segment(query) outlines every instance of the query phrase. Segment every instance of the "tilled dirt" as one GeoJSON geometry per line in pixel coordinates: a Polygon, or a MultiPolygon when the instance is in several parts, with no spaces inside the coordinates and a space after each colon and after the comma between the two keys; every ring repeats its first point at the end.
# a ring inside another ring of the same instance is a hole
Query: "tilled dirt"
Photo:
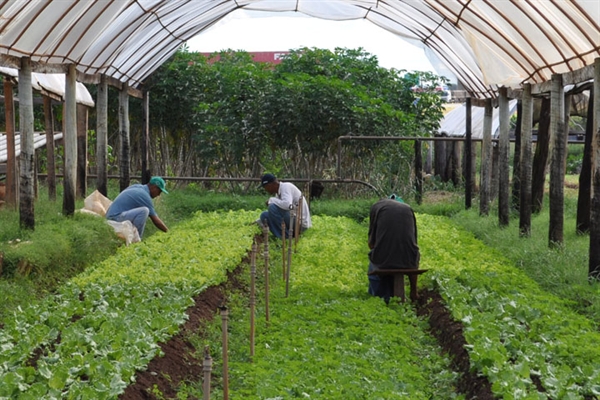
{"type": "MultiPolygon", "coordinates": [[[[195,298],[195,305],[188,310],[189,319],[178,334],[166,343],[160,344],[165,356],[154,358],[146,370],[138,373],[136,377],[136,383],[129,386],[119,398],[124,400],[145,399],[177,399],[177,386],[183,381],[198,381],[202,375],[202,349],[195,349],[186,339],[189,333],[201,331],[207,322],[216,317],[218,308],[224,304],[228,290],[245,290],[235,277],[244,269],[240,267],[230,275],[227,284],[209,288],[195,298]],[[153,393],[162,393],[160,398],[153,393]]],[[[417,303],[417,313],[429,320],[432,334],[438,341],[441,347],[450,357],[452,368],[461,375],[456,389],[468,399],[488,400],[495,399],[491,391],[491,386],[487,379],[469,371],[469,356],[466,350],[462,324],[452,319],[439,294],[433,291],[423,290],[417,303]]]]}

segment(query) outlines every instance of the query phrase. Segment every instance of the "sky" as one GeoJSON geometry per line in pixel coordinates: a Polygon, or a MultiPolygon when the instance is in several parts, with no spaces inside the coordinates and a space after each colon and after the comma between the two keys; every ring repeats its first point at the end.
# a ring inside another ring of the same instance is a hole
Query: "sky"
{"type": "Polygon", "coordinates": [[[422,49],[412,45],[395,35],[363,19],[348,21],[331,21],[308,17],[300,13],[275,13],[266,14],[239,10],[231,13],[208,30],[187,42],[190,51],[213,52],[227,49],[251,51],[285,51],[302,47],[311,47],[324,48],[332,50],[336,47],[355,49],[360,47],[378,58],[379,65],[386,68],[404,69],[408,71],[429,71],[447,76],[450,72],[434,68],[422,49]],[[255,17],[258,15],[265,15],[265,17],[255,17]]]}

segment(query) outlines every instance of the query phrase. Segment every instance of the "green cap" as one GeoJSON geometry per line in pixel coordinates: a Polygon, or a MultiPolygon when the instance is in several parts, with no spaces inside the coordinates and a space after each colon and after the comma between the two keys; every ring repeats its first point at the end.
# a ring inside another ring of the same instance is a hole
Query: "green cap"
{"type": "Polygon", "coordinates": [[[155,176],[150,179],[149,184],[151,184],[157,186],[163,193],[168,194],[168,192],[165,188],[166,185],[164,179],[160,177],[156,176],[155,176]]]}

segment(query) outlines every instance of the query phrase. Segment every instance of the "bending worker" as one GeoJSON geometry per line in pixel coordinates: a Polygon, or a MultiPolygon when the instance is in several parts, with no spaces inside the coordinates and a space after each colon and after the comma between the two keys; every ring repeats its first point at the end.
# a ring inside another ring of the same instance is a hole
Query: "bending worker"
{"type": "Polygon", "coordinates": [[[168,228],[158,216],[154,208],[152,200],[157,197],[162,193],[169,194],[165,187],[165,181],[160,177],[156,176],[151,178],[148,184],[133,184],[121,192],[115,199],[108,209],[106,215],[106,219],[121,222],[128,220],[137,228],[140,239],[143,237],[144,229],[148,216],[157,228],[164,232],[168,232],[168,228]]]}
{"type": "Polygon", "coordinates": [[[304,231],[312,226],[309,207],[302,193],[294,184],[287,182],[279,182],[276,177],[272,174],[267,173],[262,176],[260,187],[262,187],[270,194],[275,196],[270,197],[267,202],[268,210],[261,213],[260,218],[256,221],[262,226],[267,225],[272,233],[278,238],[282,238],[282,222],[284,222],[286,231],[290,229],[290,211],[296,208],[302,198],[301,223],[300,232],[304,231]]]}
{"type": "MultiPolygon", "coordinates": [[[[397,268],[412,269],[419,269],[420,253],[417,241],[417,228],[415,214],[410,206],[398,200],[394,198],[382,199],[372,205],[370,212],[370,222],[368,234],[369,260],[368,273],[378,269],[393,269],[397,268]]],[[[369,294],[383,298],[387,304],[393,293],[393,276],[386,276],[368,275],[369,281],[369,294]]],[[[417,300],[417,275],[410,275],[410,300],[417,300]]]]}

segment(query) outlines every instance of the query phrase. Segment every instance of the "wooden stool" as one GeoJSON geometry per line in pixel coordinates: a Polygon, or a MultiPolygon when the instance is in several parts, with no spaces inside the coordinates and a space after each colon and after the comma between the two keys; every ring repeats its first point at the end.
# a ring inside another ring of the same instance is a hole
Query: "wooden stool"
{"type": "MultiPolygon", "coordinates": [[[[393,291],[392,296],[400,298],[402,302],[405,302],[405,297],[404,276],[417,276],[428,271],[428,269],[379,269],[368,273],[368,275],[385,276],[394,276],[393,291]]],[[[413,289],[416,293],[416,287],[411,287],[411,292],[413,289]]],[[[416,286],[416,279],[415,284],[416,286]]]]}

